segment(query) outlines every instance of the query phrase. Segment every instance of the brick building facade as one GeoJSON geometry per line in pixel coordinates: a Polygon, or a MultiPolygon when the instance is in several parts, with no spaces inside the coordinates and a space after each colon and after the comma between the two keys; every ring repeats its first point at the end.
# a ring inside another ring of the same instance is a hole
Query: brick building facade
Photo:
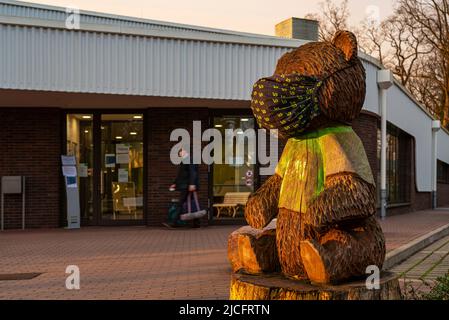
{"type": "MultiPolygon", "coordinates": [[[[3,139],[0,145],[0,170],[3,175],[26,175],[26,228],[45,228],[62,227],[66,223],[64,214],[65,196],[61,171],[60,155],[65,153],[63,141],[63,129],[65,125],[64,110],[57,108],[0,108],[0,135],[3,139]]],[[[168,191],[168,187],[173,181],[177,168],[170,161],[169,154],[174,142],[170,142],[170,133],[177,128],[184,128],[191,132],[193,121],[201,121],[204,129],[211,123],[211,117],[218,112],[208,108],[149,108],[142,111],[147,126],[146,135],[147,152],[146,163],[146,181],[145,216],[141,224],[152,226],[160,225],[166,219],[168,205],[173,195],[168,191]]],[[[354,122],[352,126],[363,142],[375,179],[377,181],[378,163],[377,150],[378,146],[377,133],[379,120],[377,115],[367,112],[363,112],[354,122]]],[[[407,176],[410,191],[408,204],[392,205],[387,214],[396,214],[425,209],[429,209],[431,205],[430,193],[416,192],[414,170],[409,170],[407,176]]],[[[21,228],[21,195],[7,195],[5,203],[5,229],[21,228]]],[[[201,206],[211,208],[210,170],[206,164],[199,165],[200,186],[199,193],[201,206]]],[[[438,197],[439,205],[448,205],[448,201],[443,195],[449,191],[448,184],[439,183],[438,188],[442,195],[438,197]]],[[[410,149],[406,150],[410,163],[410,169],[414,164],[412,143],[410,149]]],[[[255,183],[256,188],[265,180],[267,176],[261,176],[255,183]]],[[[282,152],[283,142],[279,140],[279,156],[282,152]]],[[[242,114],[248,114],[248,109],[240,109],[242,114]]],[[[232,223],[242,223],[242,219],[235,219],[232,223]]],[[[204,219],[204,224],[209,224],[208,219],[204,219]]]]}

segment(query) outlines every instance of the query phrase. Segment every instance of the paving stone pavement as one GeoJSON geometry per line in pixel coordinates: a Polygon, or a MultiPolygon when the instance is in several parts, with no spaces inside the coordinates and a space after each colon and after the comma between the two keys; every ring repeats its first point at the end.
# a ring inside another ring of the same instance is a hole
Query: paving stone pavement
{"type": "MultiPolygon", "coordinates": [[[[412,256],[400,264],[392,268],[391,271],[395,272],[401,276],[406,281],[414,282],[418,289],[420,284],[428,283],[432,285],[434,280],[438,277],[442,276],[449,272],[449,236],[446,236],[423,249],[412,256]]],[[[422,288],[427,290],[424,285],[422,288]]]]}
{"type": "MultiPolygon", "coordinates": [[[[230,269],[227,259],[227,241],[229,234],[239,226],[210,226],[206,228],[170,230],[163,228],[133,227],[89,227],[76,230],[55,229],[45,230],[9,231],[0,233],[0,279],[2,274],[42,272],[38,277],[28,280],[18,280],[0,281],[0,299],[227,299],[229,291],[230,269]],[[64,287],[67,275],[65,271],[68,265],[76,265],[80,268],[81,282],[81,290],[68,290],[64,287]]],[[[449,222],[449,212],[423,212],[389,218],[381,222],[387,241],[387,251],[392,249],[449,222]]],[[[441,269],[441,263],[429,275],[441,269]]],[[[446,247],[437,250],[436,255],[446,247]]]]}
{"type": "Polygon", "coordinates": [[[385,219],[380,221],[380,223],[386,239],[387,251],[395,249],[421,236],[449,223],[449,208],[445,209],[418,211],[400,215],[390,216],[385,219]]]}
{"type": "Polygon", "coordinates": [[[154,228],[136,227],[85,228],[80,230],[17,231],[0,234],[0,274],[17,273],[42,272],[40,276],[30,280],[8,281],[0,281],[0,299],[228,299],[230,270],[226,254],[226,245],[228,234],[237,228],[235,226],[172,230],[154,228]],[[80,270],[80,290],[69,290],[65,289],[66,269],[67,265],[77,265],[80,270]]]}

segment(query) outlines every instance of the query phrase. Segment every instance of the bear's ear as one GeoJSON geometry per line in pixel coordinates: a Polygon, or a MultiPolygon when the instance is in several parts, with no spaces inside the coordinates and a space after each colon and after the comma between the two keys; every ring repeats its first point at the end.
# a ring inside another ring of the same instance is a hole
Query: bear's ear
{"type": "Polygon", "coordinates": [[[349,61],[357,57],[358,53],[358,48],[356,36],[351,32],[347,31],[338,31],[335,35],[332,41],[332,44],[338,48],[344,53],[345,57],[346,60],[349,61]]]}

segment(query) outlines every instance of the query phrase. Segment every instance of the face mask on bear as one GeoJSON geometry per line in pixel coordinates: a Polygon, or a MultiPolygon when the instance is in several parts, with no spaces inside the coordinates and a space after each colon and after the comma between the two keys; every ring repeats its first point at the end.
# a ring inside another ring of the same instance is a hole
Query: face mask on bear
{"type": "Polygon", "coordinates": [[[275,75],[258,80],[253,87],[251,106],[254,115],[260,127],[268,129],[278,129],[280,134],[285,137],[294,137],[299,135],[305,131],[314,117],[318,116],[321,112],[317,96],[318,90],[327,79],[333,74],[352,67],[350,64],[339,70],[336,70],[319,78],[311,76],[307,76],[296,73],[288,74],[275,75]]]}
{"type": "Polygon", "coordinates": [[[323,82],[317,78],[295,74],[283,74],[261,79],[255,83],[252,94],[251,108],[260,127],[268,129],[278,129],[282,135],[289,136],[294,136],[299,134],[305,130],[312,119],[317,116],[320,112],[317,95],[317,91],[323,82]]]}

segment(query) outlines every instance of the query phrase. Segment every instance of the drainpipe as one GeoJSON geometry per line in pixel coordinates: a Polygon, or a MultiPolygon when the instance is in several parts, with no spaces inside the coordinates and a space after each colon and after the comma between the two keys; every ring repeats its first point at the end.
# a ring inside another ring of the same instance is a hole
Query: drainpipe
{"type": "Polygon", "coordinates": [[[381,209],[381,217],[383,220],[386,216],[387,202],[386,175],[386,163],[387,141],[387,91],[393,84],[393,76],[390,70],[384,69],[382,70],[378,70],[377,75],[377,83],[379,87],[380,99],[381,130],[381,169],[380,173],[381,177],[380,185],[381,209]]]}
{"type": "Polygon", "coordinates": [[[440,129],[441,128],[441,124],[439,120],[433,120],[432,123],[432,166],[431,164],[432,172],[432,207],[433,209],[437,208],[437,133],[440,129]]]}

